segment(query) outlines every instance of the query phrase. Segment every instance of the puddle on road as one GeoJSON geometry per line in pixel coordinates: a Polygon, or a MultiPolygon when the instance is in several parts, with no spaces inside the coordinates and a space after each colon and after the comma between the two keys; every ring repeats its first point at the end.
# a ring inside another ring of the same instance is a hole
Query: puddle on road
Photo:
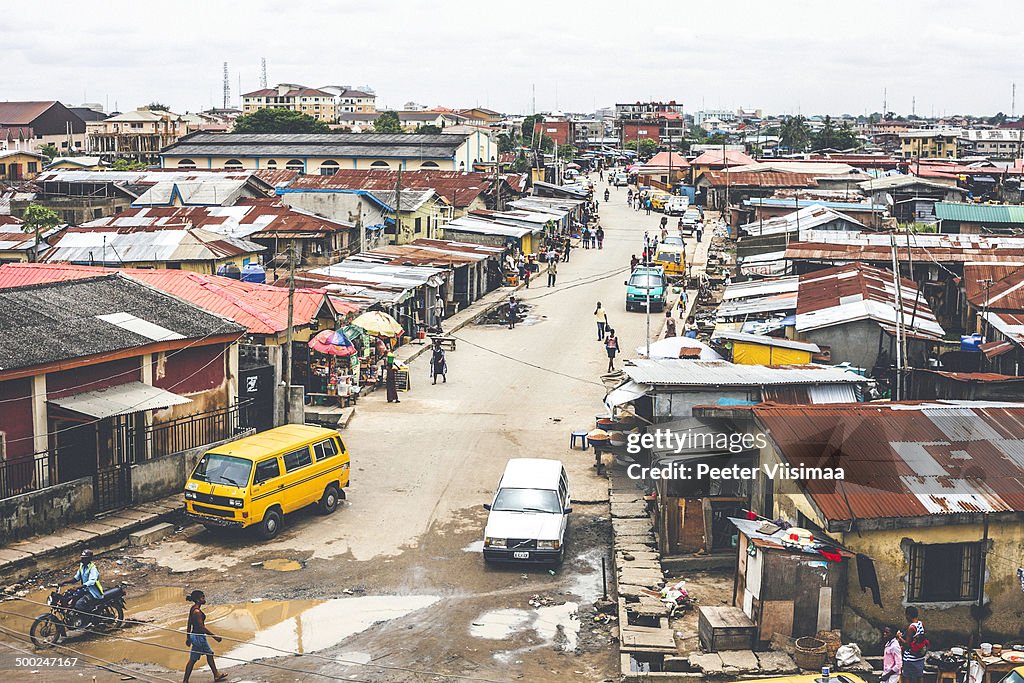
{"type": "MultiPolygon", "coordinates": [[[[438,602],[438,596],[368,596],[322,600],[264,601],[234,604],[209,604],[205,606],[209,628],[224,638],[223,644],[211,640],[220,667],[225,669],[254,659],[289,656],[276,650],[308,653],[326,649],[376,624],[403,617],[438,602]]],[[[128,662],[160,665],[174,671],[182,671],[188,658],[184,635],[189,604],[183,599],[186,592],[183,588],[161,588],[134,595],[128,587],[126,618],[148,623],[128,626],[109,635],[75,634],[65,644],[88,655],[114,662],[128,662]]],[[[45,612],[47,608],[22,601],[3,601],[1,609],[27,618],[0,613],[0,626],[27,635],[33,618],[45,612]]],[[[350,652],[337,656],[347,662],[364,663],[372,658],[366,653],[350,652]]],[[[26,596],[30,601],[45,602],[49,592],[39,590],[26,596]]],[[[43,654],[60,650],[39,650],[43,654]]]]}
{"type": "Polygon", "coordinates": [[[303,566],[299,561],[282,558],[277,558],[273,559],[262,561],[262,568],[269,570],[281,572],[287,572],[299,570],[303,568],[303,566]]]}
{"type": "Polygon", "coordinates": [[[544,640],[544,645],[554,646],[563,651],[571,652],[577,647],[580,624],[578,617],[578,604],[574,602],[567,602],[563,604],[541,607],[531,610],[511,608],[490,611],[483,614],[473,621],[470,628],[470,634],[475,637],[491,640],[506,640],[519,633],[531,630],[544,640]]]}
{"type": "Polygon", "coordinates": [[[586,603],[592,603],[602,597],[602,580],[601,561],[604,554],[603,549],[594,549],[580,556],[580,560],[589,568],[586,573],[578,572],[574,574],[570,588],[571,593],[586,603]]]}

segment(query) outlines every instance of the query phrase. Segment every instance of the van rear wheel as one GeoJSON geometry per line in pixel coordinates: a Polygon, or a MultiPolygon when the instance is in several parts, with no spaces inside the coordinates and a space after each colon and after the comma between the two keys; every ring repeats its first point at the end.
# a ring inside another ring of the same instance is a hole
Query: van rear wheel
{"type": "Polygon", "coordinates": [[[267,511],[259,527],[259,535],[264,540],[270,540],[274,538],[280,530],[282,522],[282,517],[280,513],[277,509],[272,509],[267,511]]]}
{"type": "Polygon", "coordinates": [[[325,515],[333,513],[337,509],[340,498],[337,488],[333,483],[326,488],[322,497],[318,504],[320,513],[325,515]]]}

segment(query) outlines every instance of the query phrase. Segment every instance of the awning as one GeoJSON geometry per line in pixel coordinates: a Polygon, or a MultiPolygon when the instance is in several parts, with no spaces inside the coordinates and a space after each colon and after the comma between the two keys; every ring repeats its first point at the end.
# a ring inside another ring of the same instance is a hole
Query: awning
{"type": "Polygon", "coordinates": [[[618,387],[609,392],[604,401],[606,406],[610,409],[616,406],[624,404],[646,395],[650,389],[650,385],[639,383],[632,380],[629,380],[618,387]]]}
{"type": "Polygon", "coordinates": [[[61,408],[100,419],[150,410],[165,408],[192,402],[188,398],[139,382],[131,382],[120,385],[49,400],[48,402],[61,408]]]}

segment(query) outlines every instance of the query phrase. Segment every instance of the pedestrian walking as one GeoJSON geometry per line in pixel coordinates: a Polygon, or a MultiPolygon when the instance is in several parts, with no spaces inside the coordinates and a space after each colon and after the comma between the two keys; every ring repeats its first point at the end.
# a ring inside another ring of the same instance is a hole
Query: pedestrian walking
{"type": "Polygon", "coordinates": [[[608,365],[607,372],[612,373],[614,370],[614,359],[619,349],[619,344],[614,329],[609,328],[605,340],[605,347],[608,357],[608,365]]]}
{"type": "Polygon", "coordinates": [[[572,248],[571,240],[568,236],[564,238],[563,253],[563,262],[569,262],[570,252],[572,248]]]}
{"type": "Polygon", "coordinates": [[[596,308],[594,314],[597,326],[597,340],[602,341],[604,340],[606,328],[608,322],[606,310],[602,308],[601,302],[597,302],[596,308]]]}
{"type": "Polygon", "coordinates": [[[528,263],[524,272],[524,277],[525,289],[529,289],[530,285],[531,273],[532,272],[528,263]]]}
{"type": "Polygon", "coordinates": [[[435,340],[431,358],[431,372],[434,386],[438,376],[442,377],[444,384],[447,380],[446,376],[447,368],[446,359],[444,349],[442,348],[439,340],[435,340]]]}
{"type": "Polygon", "coordinates": [[[597,230],[595,232],[595,237],[598,250],[599,249],[603,249],[604,232],[602,227],[598,226],[597,230]]]}
{"type": "Polygon", "coordinates": [[[518,304],[514,296],[510,296],[508,304],[508,329],[514,329],[517,320],[518,304]]]}
{"type": "Polygon", "coordinates": [[[219,644],[223,639],[208,629],[205,622],[206,616],[202,609],[206,602],[205,594],[200,590],[193,590],[187,597],[187,601],[192,603],[188,617],[186,639],[186,646],[191,647],[189,659],[185,669],[183,681],[188,683],[196,663],[205,656],[215,682],[224,680],[228,678],[228,674],[219,672],[215,663],[213,651],[206,637],[213,637],[219,644]]]}
{"type": "Polygon", "coordinates": [[[557,260],[553,260],[548,263],[547,270],[547,285],[549,288],[555,286],[556,281],[557,269],[557,260]]]}
{"type": "Polygon", "coordinates": [[[591,232],[588,226],[584,228],[581,234],[584,249],[590,249],[590,244],[591,232]]]}
{"type": "Polygon", "coordinates": [[[435,299],[434,305],[435,321],[436,326],[440,327],[442,321],[444,316],[445,306],[443,299],[439,297],[435,299]]]}
{"type": "Polygon", "coordinates": [[[665,225],[662,225],[661,229],[660,230],[660,236],[661,242],[665,242],[666,239],[668,235],[667,229],[665,225]]]}
{"type": "Polygon", "coordinates": [[[386,362],[385,371],[386,396],[388,403],[399,403],[397,384],[397,374],[398,370],[393,354],[388,354],[386,362]]]}
{"type": "MultiPolygon", "coordinates": [[[[630,268],[631,272],[636,269],[640,262],[636,255],[632,255],[630,262],[630,268]]],[[[646,256],[646,249],[643,254],[646,256]]]]}
{"type": "Polygon", "coordinates": [[[676,324],[675,319],[671,315],[671,309],[666,310],[665,333],[665,338],[672,337],[677,337],[676,324]]]}
{"type": "Polygon", "coordinates": [[[695,229],[696,239],[696,243],[701,243],[704,230],[703,222],[698,221],[696,225],[696,231],[695,229]]]}
{"type": "Polygon", "coordinates": [[[652,203],[650,199],[649,198],[644,201],[644,206],[646,213],[645,215],[650,215],[651,213],[652,207],[652,203]]]}

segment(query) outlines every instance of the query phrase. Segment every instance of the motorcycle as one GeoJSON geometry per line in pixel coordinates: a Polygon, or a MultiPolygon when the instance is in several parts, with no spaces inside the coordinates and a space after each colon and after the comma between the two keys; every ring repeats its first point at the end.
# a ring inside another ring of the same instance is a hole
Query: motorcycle
{"type": "Polygon", "coordinates": [[[30,630],[31,641],[38,648],[48,648],[56,646],[67,637],[69,631],[83,631],[93,629],[107,631],[115,629],[123,625],[124,621],[125,597],[124,583],[107,591],[99,601],[94,602],[87,614],[75,609],[75,604],[86,591],[81,587],[69,590],[62,594],[59,590],[52,591],[47,601],[50,608],[49,613],[41,615],[34,620],[30,630]]]}
{"type": "Polygon", "coordinates": [[[606,189],[604,193],[604,201],[607,203],[609,200],[610,196],[610,192],[606,189]]]}

